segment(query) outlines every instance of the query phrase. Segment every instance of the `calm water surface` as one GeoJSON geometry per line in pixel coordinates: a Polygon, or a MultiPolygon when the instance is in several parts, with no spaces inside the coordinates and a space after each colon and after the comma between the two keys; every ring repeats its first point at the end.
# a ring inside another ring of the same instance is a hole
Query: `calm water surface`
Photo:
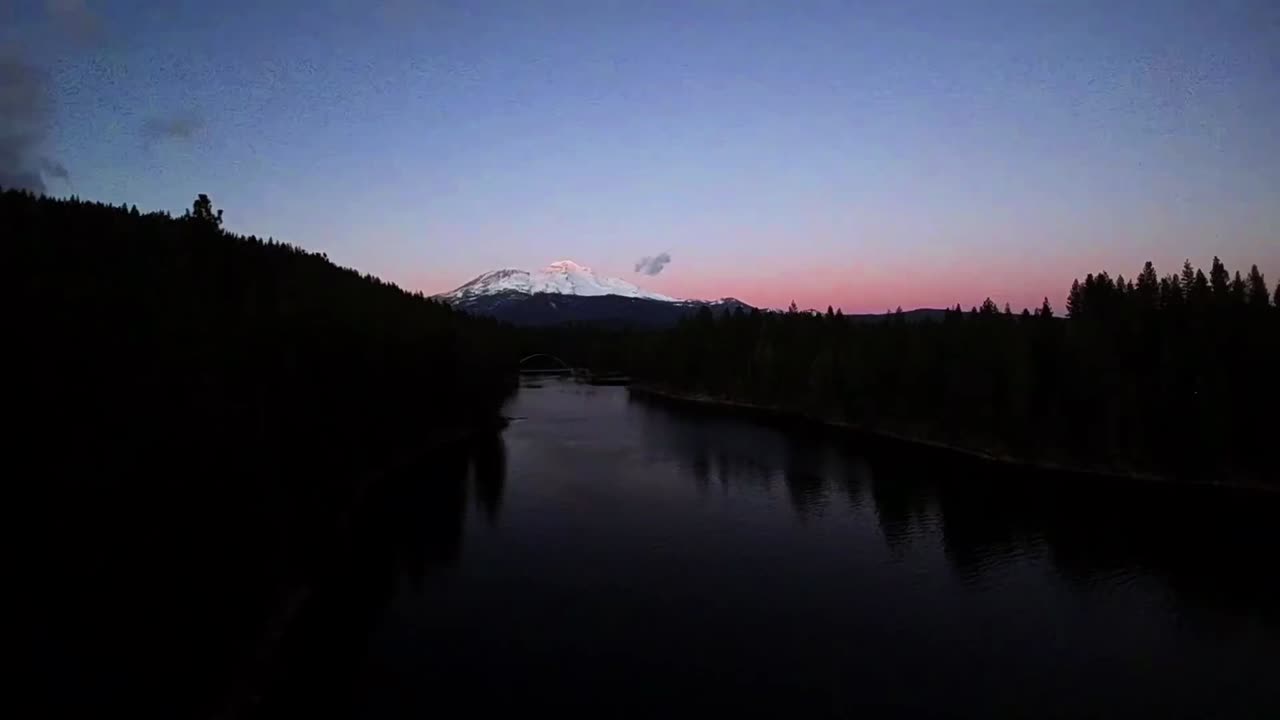
{"type": "Polygon", "coordinates": [[[1280,595],[1277,584],[1279,508],[1274,500],[1180,489],[1087,484],[800,437],[749,422],[693,414],[629,398],[627,390],[551,382],[522,390],[507,409],[517,419],[499,439],[475,448],[467,458],[445,458],[390,502],[380,528],[395,564],[380,575],[345,640],[335,631],[313,655],[330,657],[307,681],[312,701],[367,717],[549,712],[615,716],[668,716],[698,712],[781,716],[1280,717],[1280,595]]]}

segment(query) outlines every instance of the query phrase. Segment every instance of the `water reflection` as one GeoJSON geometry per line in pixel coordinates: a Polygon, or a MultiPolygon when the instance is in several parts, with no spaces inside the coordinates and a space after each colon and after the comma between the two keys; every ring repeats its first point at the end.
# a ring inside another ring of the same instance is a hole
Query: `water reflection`
{"type": "Polygon", "coordinates": [[[471,451],[472,486],[476,499],[476,506],[490,526],[496,525],[499,518],[506,481],[507,463],[505,444],[499,434],[477,440],[471,451]]]}
{"type": "Polygon", "coordinates": [[[826,509],[829,494],[825,447],[798,436],[787,437],[783,445],[782,474],[791,504],[799,520],[803,522],[814,516],[820,516],[826,509]]]}
{"type": "Polygon", "coordinates": [[[1269,701],[1263,683],[1280,623],[1274,575],[1276,501],[1189,490],[1097,485],[889,448],[783,432],[759,425],[627,401],[623,390],[549,384],[529,391],[512,411],[530,419],[460,453],[444,454],[380,487],[361,547],[309,614],[309,632],[291,644],[293,669],[263,716],[514,714],[553,710],[557,716],[627,716],[760,714],[769,716],[948,715],[1087,716],[1101,707],[1120,716],[1249,716],[1269,701]]]}
{"type": "Polygon", "coordinates": [[[1260,558],[1280,558],[1280,527],[1274,520],[1280,510],[1278,498],[1213,489],[1118,483],[1000,466],[939,455],[786,433],[712,414],[694,413],[637,398],[632,407],[642,414],[646,436],[685,457],[694,483],[705,487],[713,476],[726,488],[767,490],[779,478],[796,519],[802,524],[831,512],[834,492],[846,498],[836,511],[857,515],[867,509],[865,498],[891,557],[905,563],[910,553],[939,545],[952,572],[965,584],[982,588],[1015,566],[1047,560],[1057,578],[1084,589],[1143,580],[1161,582],[1170,600],[1182,607],[1246,613],[1272,621],[1280,620],[1280,577],[1257,566],[1260,558]]]}

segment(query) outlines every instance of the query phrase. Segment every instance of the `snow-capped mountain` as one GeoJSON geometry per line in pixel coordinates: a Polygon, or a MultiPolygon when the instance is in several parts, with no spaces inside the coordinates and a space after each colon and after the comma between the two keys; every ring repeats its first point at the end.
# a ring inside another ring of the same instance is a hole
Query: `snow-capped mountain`
{"type": "Polygon", "coordinates": [[[674,325],[681,318],[703,307],[709,307],[716,312],[750,307],[730,297],[715,301],[683,300],[644,290],[624,280],[595,274],[590,268],[564,259],[537,271],[506,269],[485,273],[454,290],[435,297],[470,313],[491,316],[514,324],[544,326],[572,322],[609,326],[664,327],[674,325]]]}
{"type": "Polygon", "coordinates": [[[481,296],[515,293],[530,295],[542,293],[582,296],[596,296],[613,295],[669,302],[679,302],[676,298],[643,290],[635,285],[620,279],[596,274],[589,268],[568,260],[554,262],[541,270],[531,271],[512,269],[504,269],[485,273],[452,291],[439,296],[443,299],[456,302],[471,300],[481,296]]]}

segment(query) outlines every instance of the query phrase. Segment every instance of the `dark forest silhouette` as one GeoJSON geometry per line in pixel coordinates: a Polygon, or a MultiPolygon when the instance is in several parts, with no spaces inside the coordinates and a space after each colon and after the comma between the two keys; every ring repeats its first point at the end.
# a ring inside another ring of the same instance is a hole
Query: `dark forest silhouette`
{"type": "Polygon", "coordinates": [[[162,711],[166,717],[213,711],[230,698],[253,690],[238,676],[276,626],[347,544],[361,498],[374,479],[476,428],[494,428],[500,403],[514,386],[516,352],[498,323],[454,312],[447,306],[287,244],[225,232],[209,198],[201,195],[184,217],[8,190],[0,193],[0,226],[4,226],[14,293],[8,346],[15,383],[7,400],[17,424],[14,465],[32,475],[13,500],[30,526],[20,565],[30,573],[33,664],[40,679],[76,688],[33,686],[47,702],[162,711]]]}
{"type": "MultiPolygon", "coordinates": [[[[1134,281],[1098,272],[1072,284],[1064,318],[1056,317],[1047,298],[1039,309],[1016,314],[989,301],[966,312],[956,305],[939,321],[907,322],[899,310],[878,323],[849,323],[837,312],[737,312],[716,316],[705,310],[671,331],[612,354],[613,363],[628,365],[633,374],[677,391],[763,405],[1001,455],[1095,469],[1157,473],[1210,482],[1224,480],[1275,481],[1266,471],[1274,467],[1275,413],[1280,404],[1280,309],[1270,301],[1266,281],[1255,265],[1246,277],[1231,274],[1216,257],[1208,277],[1187,262],[1178,276],[1159,277],[1149,262],[1134,281]]],[[[599,337],[580,342],[587,352],[600,353],[599,337]]]]}

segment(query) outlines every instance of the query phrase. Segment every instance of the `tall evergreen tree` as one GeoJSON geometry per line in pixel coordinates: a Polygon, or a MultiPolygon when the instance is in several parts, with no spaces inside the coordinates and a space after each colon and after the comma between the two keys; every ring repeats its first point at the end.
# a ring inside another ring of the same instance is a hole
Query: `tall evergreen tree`
{"type": "Polygon", "coordinates": [[[1162,278],[1160,282],[1160,307],[1165,310],[1171,310],[1182,307],[1184,296],[1179,278],[1175,275],[1170,274],[1162,278]]]}
{"type": "Polygon", "coordinates": [[[201,193],[193,203],[190,217],[199,222],[215,228],[221,228],[223,222],[221,209],[214,211],[212,202],[207,194],[201,193]]]}
{"type": "Polygon", "coordinates": [[[1251,268],[1248,278],[1248,302],[1251,306],[1258,307],[1266,307],[1269,302],[1267,287],[1265,279],[1263,275],[1259,270],[1255,263],[1251,268]]]}
{"type": "Polygon", "coordinates": [[[1070,318],[1076,318],[1083,312],[1083,292],[1078,279],[1073,279],[1072,284],[1070,288],[1066,305],[1067,316],[1070,318]]]}
{"type": "Polygon", "coordinates": [[[1158,308],[1160,295],[1159,280],[1152,261],[1147,261],[1138,277],[1135,287],[1136,296],[1140,305],[1143,309],[1152,310],[1158,308]]]}
{"type": "Polygon", "coordinates": [[[1212,261],[1211,270],[1209,276],[1209,283],[1214,300],[1220,304],[1224,304],[1228,301],[1229,293],[1230,276],[1227,270],[1219,258],[1215,256],[1212,261]]]}
{"type": "Polygon", "coordinates": [[[1239,271],[1236,271],[1229,287],[1229,293],[1230,303],[1234,306],[1240,306],[1245,304],[1247,295],[1246,284],[1239,271]]]}
{"type": "Polygon", "coordinates": [[[1204,308],[1212,301],[1213,296],[1210,284],[1204,273],[1197,269],[1194,275],[1191,287],[1191,291],[1187,294],[1187,303],[1193,308],[1204,308]]]}
{"type": "Polygon", "coordinates": [[[1181,272],[1180,279],[1180,283],[1182,294],[1184,299],[1189,299],[1192,294],[1192,290],[1195,283],[1196,271],[1188,259],[1185,259],[1181,272]]]}

